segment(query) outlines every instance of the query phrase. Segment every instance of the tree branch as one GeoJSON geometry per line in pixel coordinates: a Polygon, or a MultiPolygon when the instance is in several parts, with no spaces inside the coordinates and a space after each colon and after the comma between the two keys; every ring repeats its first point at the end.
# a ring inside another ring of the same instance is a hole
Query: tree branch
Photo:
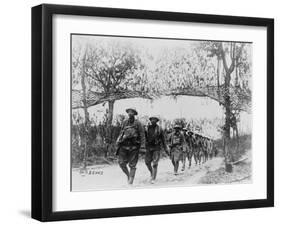
{"type": "Polygon", "coordinates": [[[223,47],[223,45],[221,42],[220,47],[221,56],[223,63],[224,68],[226,72],[227,74],[229,69],[228,67],[226,59],[225,54],[223,47]]]}

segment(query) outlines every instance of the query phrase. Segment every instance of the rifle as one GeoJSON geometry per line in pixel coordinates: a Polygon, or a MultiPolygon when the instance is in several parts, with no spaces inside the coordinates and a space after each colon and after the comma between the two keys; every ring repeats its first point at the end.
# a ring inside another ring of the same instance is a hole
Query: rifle
{"type": "Polygon", "coordinates": [[[123,129],[120,133],[120,134],[117,139],[116,141],[117,147],[115,155],[118,155],[119,153],[120,148],[122,141],[124,133],[124,131],[123,129]]]}

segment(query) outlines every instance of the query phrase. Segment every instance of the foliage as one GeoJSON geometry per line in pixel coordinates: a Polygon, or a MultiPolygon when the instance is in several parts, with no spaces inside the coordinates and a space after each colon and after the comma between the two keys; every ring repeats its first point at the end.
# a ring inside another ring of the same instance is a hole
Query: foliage
{"type": "Polygon", "coordinates": [[[129,46],[118,43],[111,42],[107,42],[106,46],[102,45],[89,46],[86,50],[84,58],[85,67],[84,70],[89,80],[90,86],[94,87],[95,91],[103,92],[107,93],[114,92],[125,89],[126,91],[129,87],[133,87],[138,81],[133,79],[136,71],[141,67],[140,59],[134,50],[129,46]]]}
{"type": "MultiPolygon", "coordinates": [[[[178,95],[183,94],[189,90],[195,94],[200,94],[195,90],[202,91],[206,91],[206,88],[216,86],[223,98],[225,91],[220,87],[223,86],[226,70],[231,73],[231,94],[235,108],[241,109],[243,104],[250,102],[251,90],[251,48],[249,44],[242,43],[201,41],[194,42],[188,46],[174,47],[164,47],[156,55],[150,50],[142,46],[134,45],[127,41],[111,40],[98,40],[89,42],[83,47],[75,46],[73,53],[72,67],[73,73],[73,87],[79,87],[79,77],[82,73],[86,73],[87,91],[91,90],[99,93],[116,94],[120,91],[138,91],[142,94],[147,94],[152,97],[173,94],[178,95]],[[221,66],[226,67],[223,71],[221,66]]],[[[110,96],[109,99],[114,99],[114,96],[110,96]]]]}

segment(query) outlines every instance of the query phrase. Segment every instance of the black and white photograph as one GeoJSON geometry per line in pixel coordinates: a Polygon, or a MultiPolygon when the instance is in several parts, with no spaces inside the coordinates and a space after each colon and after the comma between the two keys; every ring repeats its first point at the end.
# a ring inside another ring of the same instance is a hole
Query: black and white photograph
{"type": "Polygon", "coordinates": [[[280,221],[281,197],[278,193],[281,189],[281,138],[281,100],[281,90],[278,86],[281,82],[281,44],[281,16],[278,1],[268,0],[254,4],[250,1],[238,0],[227,3],[223,0],[130,1],[126,0],[79,1],[52,0],[45,2],[34,0],[24,1],[4,1],[1,5],[1,90],[1,185],[0,224],[4,226],[35,226],[47,221],[61,226],[78,225],[134,226],[167,225],[223,226],[262,225],[280,221]]]}
{"type": "Polygon", "coordinates": [[[32,198],[32,218],[42,221],[47,221],[134,216],[253,208],[274,206],[274,19],[268,18],[192,13],[116,8],[43,4],[32,8],[32,198]]]}
{"type": "Polygon", "coordinates": [[[78,192],[100,190],[158,188],[185,186],[204,186],[252,183],[252,175],[256,173],[252,169],[252,141],[252,84],[253,80],[252,59],[252,42],[218,40],[178,39],[158,37],[118,36],[98,34],[83,34],[73,33],[70,38],[71,54],[70,59],[71,71],[71,123],[71,174],[71,192],[78,192]]]}

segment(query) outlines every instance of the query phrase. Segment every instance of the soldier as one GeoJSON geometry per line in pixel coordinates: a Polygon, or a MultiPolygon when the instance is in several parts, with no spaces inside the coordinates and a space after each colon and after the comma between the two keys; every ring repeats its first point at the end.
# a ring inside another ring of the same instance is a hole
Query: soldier
{"type": "MultiPolygon", "coordinates": [[[[181,172],[182,171],[186,170],[185,169],[186,160],[188,152],[187,154],[187,147],[185,147],[184,149],[183,147],[183,151],[181,160],[183,165],[182,166],[181,172]]],[[[182,129],[186,144],[187,142],[187,128],[184,128],[182,129]]]]}
{"type": "Polygon", "coordinates": [[[193,155],[194,157],[194,148],[195,140],[194,142],[193,132],[189,131],[186,134],[185,138],[186,138],[187,151],[186,149],[187,156],[189,163],[189,168],[191,167],[192,157],[193,155]]]}
{"type": "Polygon", "coordinates": [[[197,162],[200,166],[202,160],[204,160],[203,157],[204,151],[203,142],[203,138],[202,136],[198,134],[194,134],[195,136],[195,144],[194,157],[196,165],[197,165],[197,162]]]}
{"type": "Polygon", "coordinates": [[[163,147],[166,153],[168,153],[163,130],[160,127],[157,123],[160,119],[157,117],[150,117],[149,119],[151,123],[151,124],[147,126],[145,131],[146,139],[146,148],[145,159],[145,163],[147,167],[150,172],[151,178],[150,183],[154,184],[156,178],[159,159],[160,159],[160,154],[161,146],[163,147]]]}
{"type": "Polygon", "coordinates": [[[117,139],[117,148],[118,162],[122,170],[126,175],[128,180],[128,184],[133,184],[134,179],[136,170],[136,166],[138,161],[139,151],[145,151],[145,138],[144,129],[140,122],[134,117],[138,114],[136,110],[132,108],[128,108],[126,111],[128,115],[128,119],[124,121],[121,130],[119,137],[117,139]],[[130,172],[127,166],[128,163],[130,170],[130,172]]]}
{"type": "Polygon", "coordinates": [[[184,135],[180,132],[181,126],[179,125],[175,125],[174,127],[174,131],[169,138],[170,147],[171,151],[170,150],[171,160],[174,167],[174,174],[177,175],[178,173],[179,162],[182,158],[184,148],[186,148],[184,135]]]}

